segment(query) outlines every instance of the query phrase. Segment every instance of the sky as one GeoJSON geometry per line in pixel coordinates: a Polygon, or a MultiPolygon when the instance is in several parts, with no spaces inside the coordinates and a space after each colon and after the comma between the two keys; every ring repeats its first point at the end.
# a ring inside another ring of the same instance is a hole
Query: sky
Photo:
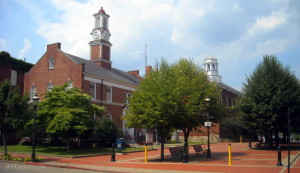
{"type": "Polygon", "coordinates": [[[62,43],[62,50],[89,60],[89,43],[92,39],[90,34],[94,26],[94,14],[103,6],[104,10],[110,15],[109,28],[112,35],[110,39],[112,44],[111,57],[113,67],[127,71],[139,69],[141,74],[144,75],[145,57],[145,45],[147,44],[148,65],[155,65],[162,57],[170,63],[175,63],[181,58],[189,58],[199,65],[203,64],[204,57],[213,56],[218,59],[219,71],[223,82],[232,87],[241,90],[247,78],[254,71],[256,66],[261,62],[264,55],[274,55],[300,79],[300,0],[253,0],[249,1],[239,0],[115,0],[0,0],[0,51],[8,51],[13,57],[24,59],[28,62],[35,63],[40,59],[45,52],[47,44],[58,42],[62,43]]]}

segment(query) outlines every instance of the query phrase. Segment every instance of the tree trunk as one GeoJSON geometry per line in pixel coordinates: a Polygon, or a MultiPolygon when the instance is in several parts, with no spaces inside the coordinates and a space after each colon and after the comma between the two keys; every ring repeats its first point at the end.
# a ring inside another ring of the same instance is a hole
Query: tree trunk
{"type": "Polygon", "coordinates": [[[251,150],[252,148],[252,138],[250,134],[248,141],[248,146],[251,150]]]}
{"type": "Polygon", "coordinates": [[[279,132],[276,130],[275,134],[276,148],[278,148],[279,144],[279,135],[278,137],[279,133],[278,135],[279,132]]]}
{"type": "Polygon", "coordinates": [[[4,151],[4,156],[6,157],[8,155],[7,146],[7,140],[6,135],[7,137],[6,133],[6,129],[4,127],[2,130],[2,136],[4,151]]]}
{"type": "Polygon", "coordinates": [[[68,153],[70,150],[70,139],[68,137],[67,139],[66,143],[67,141],[67,146],[66,147],[68,153]]]}
{"type": "Polygon", "coordinates": [[[189,158],[189,153],[188,144],[188,140],[190,129],[183,129],[184,135],[184,153],[183,158],[184,156],[183,160],[184,162],[188,162],[189,158]]]}
{"type": "Polygon", "coordinates": [[[165,138],[161,137],[161,142],[160,140],[161,144],[161,161],[164,161],[164,139],[165,138]]]}

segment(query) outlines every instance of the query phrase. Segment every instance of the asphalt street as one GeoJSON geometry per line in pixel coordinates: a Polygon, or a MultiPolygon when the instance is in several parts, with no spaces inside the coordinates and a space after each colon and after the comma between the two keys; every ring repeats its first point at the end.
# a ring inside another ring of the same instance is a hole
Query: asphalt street
{"type": "MultiPolygon", "coordinates": [[[[34,166],[21,164],[17,163],[9,163],[1,161],[0,162],[0,173],[95,173],[97,172],[81,170],[73,169],[58,168],[52,167],[34,166]]],[[[98,171],[97,173],[99,173],[98,171]]]]}

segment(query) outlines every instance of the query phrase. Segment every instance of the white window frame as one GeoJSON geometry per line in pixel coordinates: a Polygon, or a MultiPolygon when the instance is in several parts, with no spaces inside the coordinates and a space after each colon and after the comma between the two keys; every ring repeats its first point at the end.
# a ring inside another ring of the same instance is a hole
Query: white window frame
{"type": "Polygon", "coordinates": [[[35,85],[32,85],[30,93],[30,99],[32,100],[35,95],[37,95],[37,89],[35,85]]]}
{"type": "Polygon", "coordinates": [[[12,86],[16,86],[17,84],[17,75],[18,77],[17,71],[13,70],[11,70],[11,74],[10,78],[11,76],[10,82],[12,86]]]}
{"type": "Polygon", "coordinates": [[[112,103],[112,86],[106,86],[105,91],[106,100],[108,103],[112,103]],[[108,94],[109,92],[109,96],[108,94]]]}
{"type": "Polygon", "coordinates": [[[89,85],[89,93],[92,97],[92,99],[96,99],[96,94],[97,96],[96,89],[96,83],[92,82],[90,82],[89,85]],[[93,86],[93,93],[91,93],[91,86],[93,86]]]}
{"type": "Polygon", "coordinates": [[[50,83],[49,81],[47,89],[48,92],[52,90],[54,86],[51,81],[50,83]]]}
{"type": "Polygon", "coordinates": [[[48,69],[51,70],[55,68],[55,61],[53,57],[50,57],[48,61],[48,69]]]}
{"type": "Polygon", "coordinates": [[[67,89],[69,89],[73,88],[73,82],[71,80],[67,82],[67,89]]]}

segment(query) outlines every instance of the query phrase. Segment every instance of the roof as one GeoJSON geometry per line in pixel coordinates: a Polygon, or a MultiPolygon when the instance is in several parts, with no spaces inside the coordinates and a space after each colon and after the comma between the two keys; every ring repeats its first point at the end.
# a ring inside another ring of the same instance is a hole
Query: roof
{"type": "Polygon", "coordinates": [[[62,51],[63,54],[75,63],[78,64],[84,64],[84,72],[90,74],[96,75],[100,77],[104,77],[112,79],[118,81],[129,83],[134,85],[138,85],[140,81],[138,78],[128,73],[121,70],[115,68],[111,68],[111,70],[106,69],[96,64],[89,60],[84,59],[77,56],[72,55],[62,51]]]}
{"type": "Polygon", "coordinates": [[[109,16],[105,11],[102,6],[99,11],[97,11],[99,12],[93,15],[103,14],[109,17],[109,16]]]}
{"type": "Polygon", "coordinates": [[[33,66],[33,64],[29,63],[19,59],[17,59],[13,57],[11,57],[11,56],[8,52],[2,51],[0,51],[0,66],[4,65],[7,66],[8,66],[13,69],[18,71],[22,71],[26,72],[30,70],[33,66]]]}
{"type": "Polygon", "coordinates": [[[239,96],[241,95],[241,92],[225,84],[221,82],[217,83],[220,84],[218,85],[222,87],[221,88],[225,90],[230,92],[239,96]]]}

